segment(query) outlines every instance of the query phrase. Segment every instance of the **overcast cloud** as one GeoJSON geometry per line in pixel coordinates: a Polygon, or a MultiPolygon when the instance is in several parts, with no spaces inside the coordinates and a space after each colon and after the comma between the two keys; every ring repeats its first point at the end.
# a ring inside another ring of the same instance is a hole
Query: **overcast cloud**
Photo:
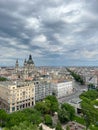
{"type": "Polygon", "coordinates": [[[62,66],[71,65],[98,65],[98,0],[0,0],[0,65],[14,65],[17,58],[22,63],[25,58],[28,58],[28,55],[31,53],[36,66],[45,65],[58,65],[62,66]]]}

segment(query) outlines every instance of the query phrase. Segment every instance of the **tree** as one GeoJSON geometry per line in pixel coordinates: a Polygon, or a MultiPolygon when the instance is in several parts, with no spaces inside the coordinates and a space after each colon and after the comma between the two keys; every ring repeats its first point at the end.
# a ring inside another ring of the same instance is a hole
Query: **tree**
{"type": "Polygon", "coordinates": [[[80,95],[80,98],[85,97],[91,100],[94,100],[98,98],[98,91],[94,90],[90,90],[86,92],[85,92],[80,95]]]}
{"type": "Polygon", "coordinates": [[[15,125],[9,128],[4,128],[4,130],[39,130],[37,126],[38,125],[32,124],[29,122],[25,121],[20,123],[18,124],[20,125],[15,125]]]}
{"type": "Polygon", "coordinates": [[[67,69],[77,82],[78,82],[82,85],[86,84],[85,83],[82,76],[78,74],[73,71],[71,71],[71,70],[67,68],[67,69]]]}
{"type": "Polygon", "coordinates": [[[98,126],[92,125],[90,125],[89,129],[92,130],[98,130],[98,126]]]}
{"type": "Polygon", "coordinates": [[[36,103],[35,107],[34,108],[39,111],[43,114],[48,114],[50,111],[50,107],[48,107],[47,103],[44,101],[36,103]]]}
{"type": "Polygon", "coordinates": [[[55,130],[63,130],[60,122],[57,122],[57,124],[55,130]]]}
{"type": "Polygon", "coordinates": [[[0,77],[0,81],[7,81],[8,79],[4,77],[0,77]]]}
{"type": "Polygon", "coordinates": [[[59,104],[58,101],[55,96],[51,95],[53,96],[47,96],[43,101],[36,103],[35,108],[36,109],[42,113],[43,114],[52,114],[57,111],[58,111],[59,104]]]}
{"type": "Polygon", "coordinates": [[[83,115],[85,120],[86,128],[88,128],[90,124],[96,124],[96,123],[98,120],[98,113],[96,109],[94,108],[94,104],[95,102],[94,101],[97,97],[98,99],[98,92],[95,90],[92,90],[85,92],[80,95],[81,100],[82,98],[81,106],[83,115]]]}
{"type": "Polygon", "coordinates": [[[59,105],[57,98],[53,95],[50,95],[46,97],[45,100],[45,101],[49,101],[50,103],[50,111],[53,115],[53,113],[58,111],[59,105]]]}
{"type": "Polygon", "coordinates": [[[42,125],[39,127],[39,130],[43,130],[42,125]]]}
{"type": "Polygon", "coordinates": [[[61,105],[61,109],[65,109],[69,114],[69,119],[72,120],[73,120],[73,119],[75,115],[75,111],[74,107],[67,103],[65,103],[61,105]]]}
{"type": "Polygon", "coordinates": [[[27,118],[24,113],[21,112],[23,111],[17,111],[19,112],[15,112],[8,115],[8,121],[7,119],[6,125],[7,127],[11,127],[15,125],[19,125],[19,123],[25,121],[27,118]]]}
{"type": "Polygon", "coordinates": [[[7,119],[7,114],[5,110],[1,109],[0,110],[0,126],[4,127],[6,123],[7,119]]]}
{"type": "Polygon", "coordinates": [[[50,115],[46,114],[44,118],[45,124],[49,126],[52,126],[52,119],[50,115]]]}
{"type": "Polygon", "coordinates": [[[70,130],[70,128],[67,124],[66,129],[66,130],[70,130]]]}
{"type": "Polygon", "coordinates": [[[61,123],[65,123],[69,121],[70,119],[70,114],[64,109],[59,109],[58,113],[58,117],[61,123]]]}
{"type": "Polygon", "coordinates": [[[29,108],[25,109],[21,112],[25,114],[26,118],[26,120],[34,124],[38,124],[42,122],[42,116],[40,112],[40,111],[37,110],[33,108],[29,108]]]}
{"type": "Polygon", "coordinates": [[[2,123],[3,124],[5,123],[5,125],[1,125],[2,126],[6,127],[5,128],[5,130],[38,130],[37,125],[42,122],[42,116],[40,112],[33,108],[28,108],[21,111],[18,111],[13,113],[7,114],[4,110],[0,110],[0,120],[2,123]]]}

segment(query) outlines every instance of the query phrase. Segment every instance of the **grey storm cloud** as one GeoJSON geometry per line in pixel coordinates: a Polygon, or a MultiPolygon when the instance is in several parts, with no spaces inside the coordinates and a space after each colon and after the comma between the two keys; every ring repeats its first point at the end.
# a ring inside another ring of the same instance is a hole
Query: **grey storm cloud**
{"type": "Polygon", "coordinates": [[[37,65],[86,65],[90,64],[93,65],[97,65],[98,55],[98,1],[96,0],[60,0],[47,0],[49,1],[43,0],[0,0],[0,65],[14,65],[16,58],[20,59],[21,61],[25,58],[30,54],[32,54],[33,58],[37,65]]]}

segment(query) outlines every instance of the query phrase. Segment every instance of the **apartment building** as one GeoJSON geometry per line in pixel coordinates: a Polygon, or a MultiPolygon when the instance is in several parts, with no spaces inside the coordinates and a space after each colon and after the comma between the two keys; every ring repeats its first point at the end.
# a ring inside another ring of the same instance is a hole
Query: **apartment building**
{"type": "Polygon", "coordinates": [[[58,81],[53,81],[52,84],[53,92],[56,96],[57,98],[61,98],[65,96],[70,95],[72,92],[73,94],[73,81],[60,81],[56,80],[58,81]]]}
{"type": "Polygon", "coordinates": [[[0,109],[4,109],[9,113],[20,110],[26,108],[34,106],[35,102],[35,87],[33,82],[15,82],[8,81],[4,82],[0,82],[0,109]]]}
{"type": "Polygon", "coordinates": [[[44,81],[42,81],[38,80],[34,82],[35,86],[35,101],[39,101],[45,98],[46,96],[51,95],[52,95],[52,90],[51,83],[47,81],[42,80],[44,81]]]}
{"type": "Polygon", "coordinates": [[[85,82],[87,85],[90,84],[94,84],[95,86],[95,88],[98,84],[98,80],[96,75],[86,75],[85,78],[85,82]]]}

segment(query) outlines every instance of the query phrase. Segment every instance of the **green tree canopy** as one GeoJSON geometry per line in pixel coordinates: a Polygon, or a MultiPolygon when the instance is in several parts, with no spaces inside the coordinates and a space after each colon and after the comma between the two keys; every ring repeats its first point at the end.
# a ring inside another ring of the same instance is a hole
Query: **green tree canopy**
{"type": "Polygon", "coordinates": [[[64,109],[59,109],[58,113],[58,117],[61,123],[65,123],[69,121],[70,119],[70,114],[68,113],[69,112],[64,109]]]}
{"type": "Polygon", "coordinates": [[[7,128],[8,127],[11,127],[15,125],[19,125],[19,123],[25,121],[27,117],[26,118],[25,114],[20,111],[16,112],[15,112],[8,115],[8,119],[6,123],[7,128]]]}
{"type": "Polygon", "coordinates": [[[40,101],[42,102],[37,102],[34,108],[39,111],[43,114],[48,114],[50,111],[50,106],[49,108],[47,104],[49,104],[44,101],[40,101]]]}
{"type": "Polygon", "coordinates": [[[85,121],[86,125],[86,127],[89,127],[90,124],[96,124],[96,123],[98,120],[98,112],[96,108],[94,107],[94,103],[96,103],[95,100],[96,99],[98,98],[98,92],[95,90],[90,90],[86,92],[85,92],[80,95],[81,100],[82,98],[81,106],[85,121]]]}
{"type": "Polygon", "coordinates": [[[67,124],[66,129],[66,130],[70,130],[70,128],[67,124]]]}
{"type": "Polygon", "coordinates": [[[67,68],[67,69],[77,82],[78,82],[82,85],[86,84],[85,83],[82,76],[73,71],[71,71],[71,70],[67,68]]]}
{"type": "Polygon", "coordinates": [[[8,79],[4,77],[0,77],[0,81],[7,81],[8,79]]]}
{"type": "Polygon", "coordinates": [[[42,116],[40,112],[41,111],[38,111],[33,108],[29,108],[25,109],[21,111],[18,111],[10,114],[9,113],[7,118],[6,125],[5,126],[9,128],[11,128],[11,127],[16,125],[17,126],[21,123],[19,122],[29,121],[30,123],[37,124],[37,125],[42,122],[42,116]]]}
{"type": "Polygon", "coordinates": [[[42,122],[42,116],[40,112],[40,111],[37,110],[33,108],[29,108],[25,109],[21,112],[24,113],[25,113],[26,119],[28,121],[34,124],[38,124],[37,125],[42,122]],[[28,115],[29,115],[29,116],[28,117],[28,115]]]}
{"type": "Polygon", "coordinates": [[[75,115],[75,111],[74,107],[67,103],[65,103],[61,105],[61,109],[65,109],[69,114],[69,117],[71,121],[73,119],[75,115]]]}
{"type": "Polygon", "coordinates": [[[3,126],[1,127],[5,126],[7,119],[8,116],[7,115],[6,111],[2,109],[0,109],[0,126],[3,126]]]}
{"type": "Polygon", "coordinates": [[[62,127],[61,123],[58,121],[56,126],[55,130],[63,130],[62,127]]]}
{"type": "Polygon", "coordinates": [[[39,130],[37,126],[37,125],[34,124],[34,125],[29,122],[25,121],[20,123],[18,124],[20,125],[15,125],[9,128],[4,128],[4,130],[39,130]]]}
{"type": "Polygon", "coordinates": [[[98,91],[94,90],[90,90],[86,92],[85,92],[80,95],[80,98],[85,97],[91,100],[94,100],[98,98],[98,91]]]}
{"type": "Polygon", "coordinates": [[[36,103],[35,108],[36,109],[42,113],[43,114],[52,114],[56,111],[58,111],[58,107],[59,107],[58,101],[55,96],[47,96],[43,101],[36,103]]]}
{"type": "Polygon", "coordinates": [[[50,115],[46,114],[44,118],[45,122],[46,125],[51,126],[52,126],[52,117],[50,115]]]}
{"type": "Polygon", "coordinates": [[[51,113],[57,112],[58,110],[59,104],[57,98],[53,95],[49,95],[51,96],[47,96],[45,99],[46,102],[48,100],[50,103],[50,109],[51,113]]]}

